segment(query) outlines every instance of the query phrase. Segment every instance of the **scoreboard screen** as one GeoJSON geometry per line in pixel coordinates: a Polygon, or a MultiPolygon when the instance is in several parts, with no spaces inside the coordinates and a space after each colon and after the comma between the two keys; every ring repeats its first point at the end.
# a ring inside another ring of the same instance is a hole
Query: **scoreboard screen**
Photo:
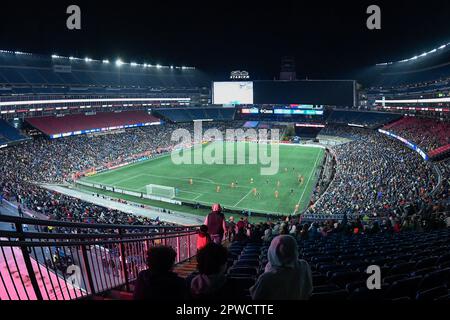
{"type": "Polygon", "coordinates": [[[254,95],[253,88],[253,82],[248,81],[246,82],[213,82],[213,104],[218,105],[251,105],[254,103],[253,96],[254,95]]]}
{"type": "Polygon", "coordinates": [[[356,103],[356,85],[355,81],[349,80],[306,80],[302,81],[254,81],[254,104],[288,105],[297,104],[336,106],[354,106],[356,103]]]}

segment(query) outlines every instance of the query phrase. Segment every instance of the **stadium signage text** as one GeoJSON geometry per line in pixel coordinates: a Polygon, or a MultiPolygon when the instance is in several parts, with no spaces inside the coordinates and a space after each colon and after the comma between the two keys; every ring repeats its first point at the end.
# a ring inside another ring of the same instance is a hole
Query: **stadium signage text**
{"type": "Polygon", "coordinates": [[[230,74],[230,79],[235,80],[250,79],[250,77],[249,72],[245,71],[232,71],[230,74]]]}

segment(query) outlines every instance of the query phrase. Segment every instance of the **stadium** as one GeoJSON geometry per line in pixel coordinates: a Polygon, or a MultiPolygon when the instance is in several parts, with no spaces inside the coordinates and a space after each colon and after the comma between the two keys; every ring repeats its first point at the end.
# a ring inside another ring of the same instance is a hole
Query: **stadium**
{"type": "Polygon", "coordinates": [[[0,52],[0,300],[134,300],[204,302],[232,300],[250,304],[254,301],[296,300],[322,301],[450,301],[450,44],[441,38],[437,46],[426,47],[418,41],[409,56],[391,55],[387,46],[382,57],[377,53],[378,63],[336,75],[326,68],[322,77],[303,77],[293,56],[279,56],[276,74],[265,77],[230,67],[222,74],[196,66],[144,62],[146,57],[129,59],[46,53],[45,46],[33,53],[8,47],[0,52]]]}

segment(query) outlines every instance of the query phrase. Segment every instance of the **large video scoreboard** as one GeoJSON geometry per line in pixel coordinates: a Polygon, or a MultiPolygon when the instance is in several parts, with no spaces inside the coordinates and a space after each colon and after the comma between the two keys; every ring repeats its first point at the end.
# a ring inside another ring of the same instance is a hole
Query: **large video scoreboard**
{"type": "Polygon", "coordinates": [[[310,105],[323,105],[328,106],[351,107],[356,105],[356,82],[352,80],[305,80],[301,81],[275,81],[213,82],[213,104],[220,105],[293,105],[297,104],[310,105]]]}

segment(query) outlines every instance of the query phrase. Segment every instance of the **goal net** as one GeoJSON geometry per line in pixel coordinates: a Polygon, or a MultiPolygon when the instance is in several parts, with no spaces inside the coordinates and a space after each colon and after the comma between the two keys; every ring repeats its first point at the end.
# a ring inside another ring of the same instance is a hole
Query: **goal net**
{"type": "Polygon", "coordinates": [[[176,194],[176,191],[174,187],[165,186],[161,185],[150,184],[146,186],[147,194],[148,195],[166,198],[171,199],[175,198],[176,194]]]}

